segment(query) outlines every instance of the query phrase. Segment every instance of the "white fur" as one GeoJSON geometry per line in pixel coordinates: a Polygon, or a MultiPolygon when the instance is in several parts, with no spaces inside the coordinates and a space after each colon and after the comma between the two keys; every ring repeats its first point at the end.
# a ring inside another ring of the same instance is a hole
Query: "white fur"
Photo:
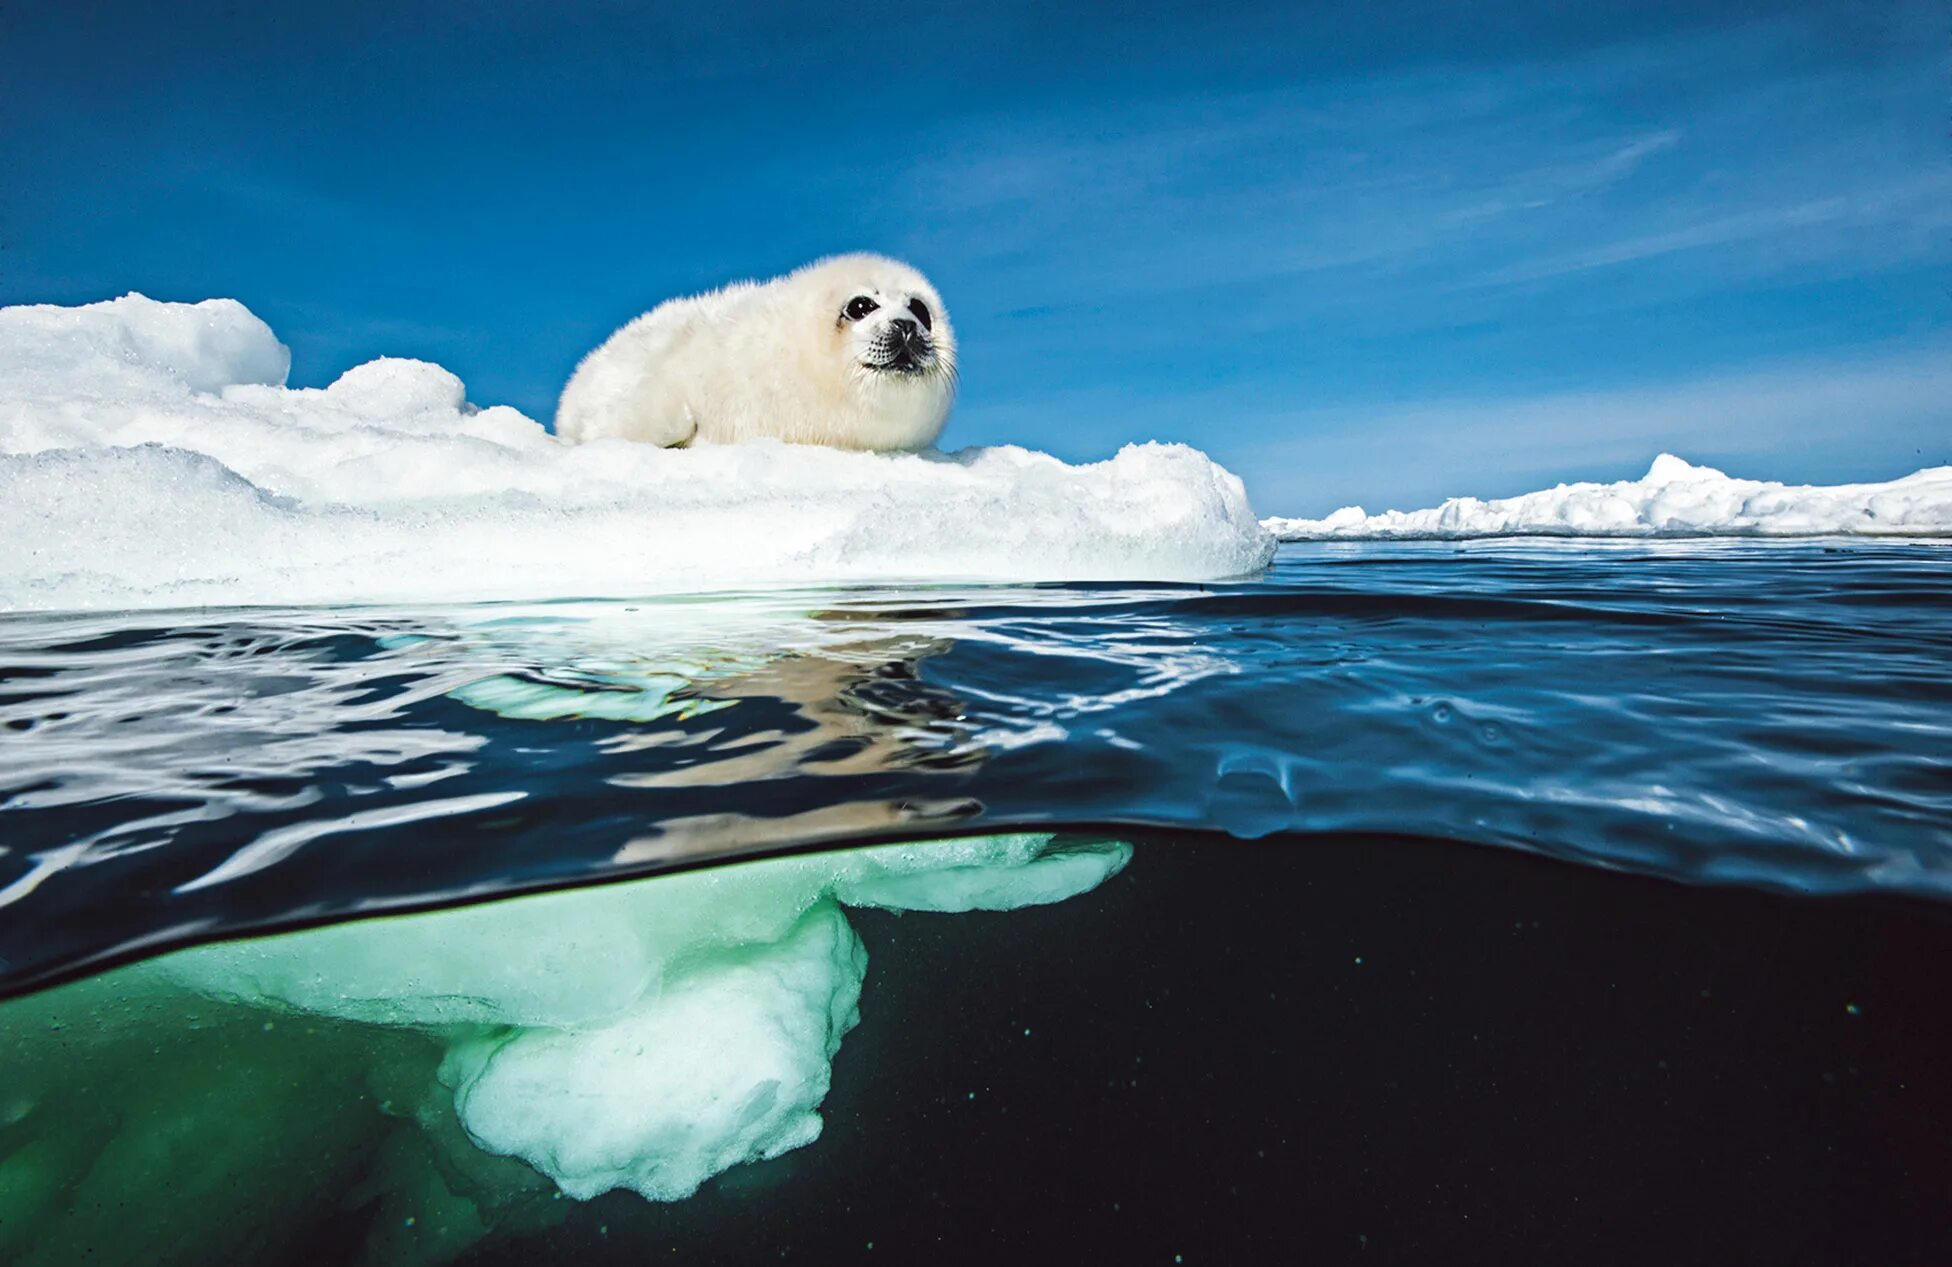
{"type": "Polygon", "coordinates": [[[938,293],[916,269],[877,255],[857,254],[823,259],[770,282],[740,282],[704,295],[667,301],[624,326],[582,361],[564,389],[555,419],[557,436],[571,443],[616,436],[666,446],[731,443],[759,437],[861,450],[909,450],[933,445],[946,422],[956,387],[954,334],[938,293]],[[903,374],[872,368],[889,321],[909,315],[907,304],[917,297],[932,311],[931,358],[922,372],[903,374]],[[874,299],[881,307],[861,320],[843,320],[843,308],[860,294],[874,299]]]}

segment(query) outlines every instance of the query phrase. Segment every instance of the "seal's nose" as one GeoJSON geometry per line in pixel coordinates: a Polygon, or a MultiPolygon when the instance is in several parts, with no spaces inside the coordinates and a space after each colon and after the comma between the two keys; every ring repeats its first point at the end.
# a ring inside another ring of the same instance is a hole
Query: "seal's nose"
{"type": "Polygon", "coordinates": [[[919,354],[926,346],[926,337],[915,320],[907,317],[893,317],[889,322],[904,352],[911,354],[919,354]]]}

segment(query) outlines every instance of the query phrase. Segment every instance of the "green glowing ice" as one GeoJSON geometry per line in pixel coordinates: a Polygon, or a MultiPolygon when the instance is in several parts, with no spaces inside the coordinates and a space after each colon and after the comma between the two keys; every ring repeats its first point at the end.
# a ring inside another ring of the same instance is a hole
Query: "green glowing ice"
{"type": "Polygon", "coordinates": [[[316,1251],[316,1233],[349,1206],[376,1210],[359,1255],[373,1263],[442,1263],[483,1237],[563,1217],[576,1199],[624,1188],[654,1200],[681,1200],[715,1174],[816,1140],[833,1057],[857,1018],[867,958],[843,905],[926,911],[1001,910],[1062,900],[1093,888],[1125,865],[1131,849],[1117,842],[1059,845],[1046,836],[1001,836],[787,858],[184,951],[0,1007],[0,1261],[22,1264],[272,1261],[316,1251]]]}

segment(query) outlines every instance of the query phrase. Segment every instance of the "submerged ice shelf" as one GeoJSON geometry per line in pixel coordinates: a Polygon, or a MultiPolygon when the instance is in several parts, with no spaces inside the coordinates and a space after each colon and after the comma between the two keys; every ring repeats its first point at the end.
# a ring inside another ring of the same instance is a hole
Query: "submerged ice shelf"
{"type": "Polygon", "coordinates": [[[4,1005],[0,1050],[7,1148],[0,1156],[0,1258],[22,1265],[147,1262],[161,1230],[134,1218],[109,1229],[85,1213],[159,1186],[209,1199],[144,1204],[172,1212],[166,1240],[173,1261],[233,1261],[271,1250],[319,1204],[356,1190],[382,1208],[362,1261],[442,1263],[493,1231],[564,1217],[554,1193],[585,1200],[619,1188],[659,1201],[681,1200],[721,1171],[805,1146],[818,1138],[832,1060],[858,1015],[868,956],[843,907],[935,912],[1000,911],[1064,900],[1094,888],[1127,864],[1127,844],[1012,834],[780,859],[192,949],[4,1005]],[[240,1200],[253,1208],[250,1220],[227,1217],[240,1200]],[[305,1142],[296,1155],[280,1145],[295,1131],[305,1142]]]}
{"type": "Polygon", "coordinates": [[[767,443],[678,451],[614,441],[565,446],[514,408],[471,406],[459,378],[421,361],[382,359],[352,368],[325,389],[287,389],[288,353],[266,325],[233,300],[174,305],[134,295],[81,307],[0,308],[0,538],[32,545],[0,554],[0,610],[597,596],[859,580],[1210,580],[1254,572],[1270,559],[1274,540],[1258,525],[1239,480],[1197,451],[1175,444],[1130,444],[1106,462],[1075,466],[1015,446],[922,454],[867,454],[767,443]]]}

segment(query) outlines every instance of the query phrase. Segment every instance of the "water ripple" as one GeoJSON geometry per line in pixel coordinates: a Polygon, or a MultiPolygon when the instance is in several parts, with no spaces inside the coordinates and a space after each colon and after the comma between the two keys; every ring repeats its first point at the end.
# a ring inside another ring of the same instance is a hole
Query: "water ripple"
{"type": "Polygon", "coordinates": [[[1046,824],[1174,827],[1258,837],[1407,835],[1501,845],[1687,879],[1809,891],[1952,896],[1952,553],[1930,544],[1290,547],[1259,583],[834,590],[667,601],[0,618],[0,984],[11,988],[164,941],[621,875],[780,848],[1046,824]]]}

